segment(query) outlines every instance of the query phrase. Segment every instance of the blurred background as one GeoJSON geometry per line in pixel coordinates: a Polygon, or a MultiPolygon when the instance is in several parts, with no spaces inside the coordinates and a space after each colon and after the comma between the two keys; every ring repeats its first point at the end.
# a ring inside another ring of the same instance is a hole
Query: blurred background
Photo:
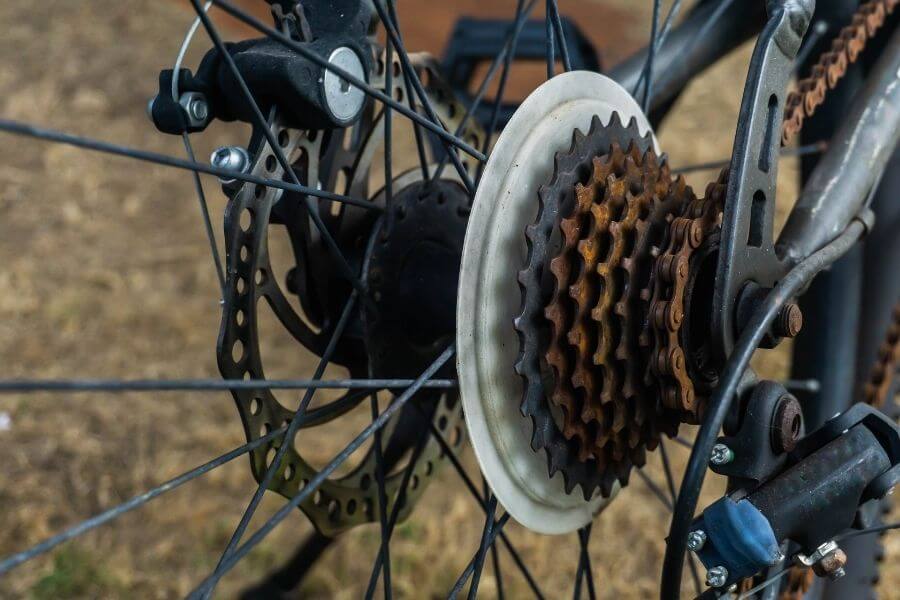
{"type": "MultiPolygon", "coordinates": [[[[220,314],[218,287],[189,173],[5,135],[0,137],[0,367],[1,377],[106,377],[139,378],[217,377],[215,346],[220,314]]],[[[245,442],[231,394],[0,395],[0,556],[19,550],[245,442]]],[[[0,116],[181,157],[181,140],[159,133],[145,115],[146,102],[156,93],[158,71],[171,66],[193,14],[186,1],[124,2],[113,0],[10,0],[0,3],[0,116]]],[[[239,459],[0,578],[0,598],[168,598],[184,596],[213,568],[256,486],[245,459],[239,459]]],[[[484,520],[453,472],[446,470],[433,481],[411,518],[398,527],[391,546],[394,585],[398,598],[443,598],[478,546],[484,520]]],[[[601,598],[647,598],[655,596],[668,521],[664,507],[636,477],[596,522],[590,550],[601,598]]],[[[744,45],[696,80],[681,98],[657,135],[673,167],[728,157],[751,45],[744,45]]],[[[561,12],[575,19],[609,66],[647,42],[652,3],[627,0],[559,0],[561,12]]],[[[304,583],[298,598],[358,598],[364,591],[380,539],[377,524],[350,530],[327,552],[304,583]]],[[[441,55],[455,19],[462,15],[512,18],[514,0],[404,0],[398,3],[406,47],[441,55]]],[[[570,596],[577,561],[577,538],[539,536],[513,524],[505,529],[550,597],[570,596]]],[[[312,527],[297,510],[219,584],[219,597],[231,598],[285,560],[312,527]]],[[[262,330],[268,377],[308,377],[315,362],[273,322],[262,330]]],[[[368,416],[351,414],[335,428],[308,430],[309,453],[322,465],[364,425],[368,416]]],[[[194,138],[200,159],[220,145],[247,143],[248,126],[218,123],[194,138]]],[[[796,196],[796,161],[781,161],[779,198],[784,210],[796,196]]],[[[543,65],[514,70],[512,94],[522,96],[545,76],[543,65]]],[[[219,244],[224,197],[214,179],[203,178],[219,244]]],[[[528,589],[506,554],[501,552],[507,597],[521,597],[528,589]]],[[[787,351],[758,355],[756,365],[768,377],[785,375],[787,351]]],[[[227,39],[240,39],[250,32],[216,9],[210,13],[227,39]]],[[[896,597],[900,575],[890,560],[884,563],[883,595],[896,597]]],[[[284,502],[268,493],[250,528],[254,529],[284,502]]],[[[192,68],[211,45],[201,29],[185,64],[192,68]]],[[[497,594],[493,569],[485,568],[480,591],[488,599],[497,594]]],[[[690,173],[689,181],[699,193],[716,171],[690,173]]],[[[685,448],[669,444],[677,473],[688,457],[685,448]]],[[[658,454],[649,458],[648,473],[663,483],[658,454]]],[[[264,17],[269,9],[261,0],[240,3],[264,17]]],[[[475,459],[467,448],[462,458],[470,473],[477,475],[475,459]]],[[[898,555],[897,539],[885,539],[890,558],[898,555]]],[[[711,499],[723,483],[713,480],[705,491],[711,499]]]]}

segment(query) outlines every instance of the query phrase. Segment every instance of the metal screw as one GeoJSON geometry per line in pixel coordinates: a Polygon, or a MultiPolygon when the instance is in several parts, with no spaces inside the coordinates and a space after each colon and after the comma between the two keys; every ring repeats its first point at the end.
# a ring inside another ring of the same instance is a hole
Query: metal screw
{"type": "Polygon", "coordinates": [[[715,566],[708,570],[706,577],[706,582],[709,586],[718,588],[724,586],[728,578],[728,570],[723,566],[715,566]]]}
{"type": "Polygon", "coordinates": [[[208,114],[208,105],[206,101],[201,98],[194,98],[189,105],[189,109],[191,117],[199,121],[206,121],[208,114]]]}
{"type": "MultiPolygon", "coordinates": [[[[212,153],[210,160],[212,166],[221,169],[243,173],[246,171],[250,163],[250,158],[246,150],[238,146],[226,146],[219,148],[212,153]]],[[[220,176],[219,181],[224,184],[232,184],[237,180],[220,176]]]]}
{"type": "Polygon", "coordinates": [[[715,465],[724,465],[734,461],[734,452],[729,447],[724,444],[719,443],[715,444],[711,452],[710,462],[715,465]]]}
{"type": "Polygon", "coordinates": [[[699,551],[704,545],[707,539],[707,536],[705,532],[701,530],[694,530],[689,533],[687,540],[687,547],[690,551],[695,552],[699,551]]]}
{"type": "Polygon", "coordinates": [[[829,575],[829,578],[833,581],[841,578],[845,576],[846,574],[845,570],[842,566],[829,575]]]}

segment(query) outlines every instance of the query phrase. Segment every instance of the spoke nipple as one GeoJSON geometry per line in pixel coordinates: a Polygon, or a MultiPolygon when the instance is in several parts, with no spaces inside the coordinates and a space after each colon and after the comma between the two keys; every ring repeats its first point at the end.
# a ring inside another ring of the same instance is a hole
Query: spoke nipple
{"type": "Polygon", "coordinates": [[[733,461],[735,456],[733,451],[725,444],[717,443],[713,448],[711,452],[710,461],[713,465],[724,465],[733,461]]]}
{"type": "Polygon", "coordinates": [[[728,570],[723,566],[714,566],[707,572],[706,579],[707,585],[718,588],[724,586],[728,578],[728,570]]]}
{"type": "Polygon", "coordinates": [[[704,546],[707,539],[706,533],[702,530],[698,529],[690,532],[687,539],[687,547],[690,551],[695,552],[699,551],[704,546]]]}

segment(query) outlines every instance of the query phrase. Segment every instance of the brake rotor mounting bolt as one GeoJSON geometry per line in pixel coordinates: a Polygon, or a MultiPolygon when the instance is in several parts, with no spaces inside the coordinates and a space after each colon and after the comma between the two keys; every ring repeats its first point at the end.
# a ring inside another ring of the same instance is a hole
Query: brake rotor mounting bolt
{"type": "Polygon", "coordinates": [[[778,315],[775,322],[775,334],[781,337],[792,338],[799,334],[803,324],[803,318],[801,310],[798,304],[793,302],[784,305],[778,315]]]}
{"type": "MultiPolygon", "coordinates": [[[[250,163],[250,158],[246,150],[238,146],[226,146],[219,148],[212,153],[210,160],[212,166],[220,169],[242,173],[246,172],[250,163]]],[[[232,184],[236,180],[220,175],[219,179],[222,184],[232,184]]]]}
{"type": "Polygon", "coordinates": [[[707,539],[707,536],[705,532],[701,530],[694,530],[689,533],[687,540],[687,547],[690,551],[695,552],[699,551],[704,545],[707,539]]]}
{"type": "Polygon", "coordinates": [[[724,465],[733,461],[735,456],[734,453],[727,445],[719,443],[720,444],[715,444],[711,452],[710,461],[714,465],[724,465]]]}
{"type": "Polygon", "coordinates": [[[706,577],[706,582],[709,586],[717,588],[724,586],[728,578],[728,570],[723,566],[715,566],[708,570],[706,577]]]}

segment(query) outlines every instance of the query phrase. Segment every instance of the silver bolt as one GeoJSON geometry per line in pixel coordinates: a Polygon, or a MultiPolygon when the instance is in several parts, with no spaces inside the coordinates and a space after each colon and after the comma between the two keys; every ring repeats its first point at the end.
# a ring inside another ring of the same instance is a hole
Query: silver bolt
{"type": "Polygon", "coordinates": [[[690,551],[695,552],[699,551],[704,545],[707,539],[707,536],[705,532],[701,530],[694,530],[689,533],[687,540],[687,547],[690,551]]]}
{"type": "MultiPolygon", "coordinates": [[[[332,117],[339,124],[346,125],[355,120],[363,108],[365,101],[365,93],[345,79],[330,70],[326,70],[320,82],[322,88],[326,106],[332,117]]],[[[364,66],[357,53],[348,47],[342,46],[332,51],[328,59],[329,64],[339,68],[360,80],[365,80],[364,66]]]]}
{"type": "MultiPolygon", "coordinates": [[[[250,163],[250,158],[246,150],[238,146],[226,146],[219,148],[212,153],[210,160],[212,166],[221,169],[243,173],[246,171],[250,163]]],[[[236,180],[232,178],[222,177],[220,175],[219,179],[222,184],[233,184],[236,180]]]]}
{"type": "Polygon", "coordinates": [[[728,578],[728,570],[723,566],[715,566],[708,570],[706,577],[706,582],[709,586],[718,588],[724,586],[728,578]]]}
{"type": "Polygon", "coordinates": [[[191,117],[199,121],[206,121],[208,114],[208,103],[203,99],[198,97],[192,100],[189,105],[189,109],[191,117]]]}
{"type": "Polygon", "coordinates": [[[715,444],[711,452],[710,462],[715,465],[724,465],[734,461],[734,452],[729,447],[724,444],[719,443],[715,444]]]}

